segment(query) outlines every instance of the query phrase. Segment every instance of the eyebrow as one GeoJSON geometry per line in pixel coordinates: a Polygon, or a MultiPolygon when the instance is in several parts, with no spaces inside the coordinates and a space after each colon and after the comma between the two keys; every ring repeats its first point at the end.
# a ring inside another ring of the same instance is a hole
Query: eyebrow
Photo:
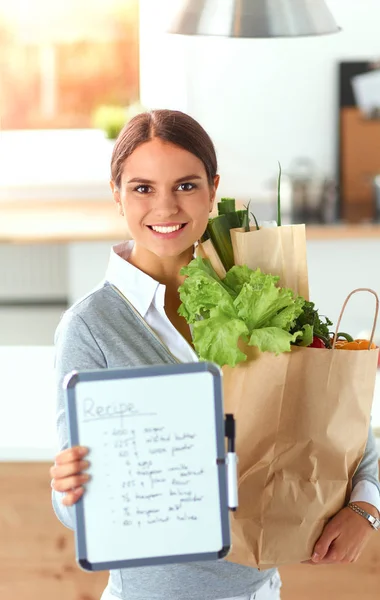
{"type": "MultiPolygon", "coordinates": [[[[178,183],[186,181],[191,180],[197,179],[198,180],[202,179],[202,177],[196,174],[191,174],[177,179],[174,183],[178,183]]],[[[154,181],[143,178],[136,177],[126,182],[129,183],[127,184],[134,183],[151,184],[155,183],[154,181]]]]}

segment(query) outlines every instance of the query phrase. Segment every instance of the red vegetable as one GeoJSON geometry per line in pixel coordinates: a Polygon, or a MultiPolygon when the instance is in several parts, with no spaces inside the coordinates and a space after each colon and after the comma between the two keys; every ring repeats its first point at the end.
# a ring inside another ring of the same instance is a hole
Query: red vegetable
{"type": "Polygon", "coordinates": [[[319,337],[315,336],[313,336],[313,341],[310,345],[309,347],[318,348],[326,348],[325,343],[319,337]]]}

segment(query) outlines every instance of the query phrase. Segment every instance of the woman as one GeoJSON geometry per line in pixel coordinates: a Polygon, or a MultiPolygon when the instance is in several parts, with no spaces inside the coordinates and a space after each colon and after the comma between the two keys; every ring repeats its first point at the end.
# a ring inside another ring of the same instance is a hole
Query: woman
{"type": "MultiPolygon", "coordinates": [[[[188,264],[192,257],[195,243],[204,232],[214,201],[219,182],[215,149],[208,135],[194,119],[180,112],[161,110],[139,115],[125,126],[114,147],[111,168],[112,175],[111,188],[120,213],[126,219],[133,242],[122,243],[112,249],[105,282],[66,312],[58,327],[56,335],[56,364],[59,390],[58,427],[61,449],[51,470],[54,508],[59,519],[68,527],[73,527],[72,507],[84,493],[84,485],[88,479],[85,471],[89,464],[85,459],[86,450],[79,447],[69,449],[62,386],[63,377],[71,370],[97,369],[196,361],[189,327],[177,311],[180,304],[178,289],[183,279],[179,274],[181,267],[188,264]]],[[[103,595],[103,600],[214,600],[228,598],[279,600],[280,579],[276,569],[262,571],[221,561],[134,568],[111,572],[109,583],[103,595]]],[[[348,508],[344,508],[327,526],[316,547],[320,563],[354,560],[372,532],[370,523],[348,508]]],[[[370,433],[366,454],[355,476],[354,500],[376,516],[380,501],[377,473],[377,459],[373,437],[370,433]]]]}

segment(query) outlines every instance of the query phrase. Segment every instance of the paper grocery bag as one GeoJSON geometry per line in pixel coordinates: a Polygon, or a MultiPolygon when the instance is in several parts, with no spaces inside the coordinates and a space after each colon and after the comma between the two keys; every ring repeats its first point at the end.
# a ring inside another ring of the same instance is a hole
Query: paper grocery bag
{"type": "Polygon", "coordinates": [[[291,288],[295,294],[300,295],[309,301],[309,292],[305,224],[256,229],[251,227],[249,233],[240,228],[230,230],[234,256],[235,265],[241,265],[245,264],[252,269],[260,268],[263,273],[280,276],[278,286],[291,288]]]}
{"type": "Polygon", "coordinates": [[[293,347],[291,352],[276,356],[270,353],[259,354],[255,348],[248,349],[248,361],[233,368],[223,366],[224,403],[226,412],[234,414],[236,421],[236,450],[239,460],[239,507],[231,516],[232,548],[226,560],[263,569],[310,559],[316,542],[328,520],[345,505],[351,490],[351,480],[362,458],[367,441],[378,360],[378,349],[357,351],[293,347]]]}
{"type": "Polygon", "coordinates": [[[204,259],[208,259],[219,278],[223,280],[226,275],[226,271],[210,239],[209,239],[202,243],[200,241],[195,248],[195,256],[198,257],[198,256],[204,259]]]}

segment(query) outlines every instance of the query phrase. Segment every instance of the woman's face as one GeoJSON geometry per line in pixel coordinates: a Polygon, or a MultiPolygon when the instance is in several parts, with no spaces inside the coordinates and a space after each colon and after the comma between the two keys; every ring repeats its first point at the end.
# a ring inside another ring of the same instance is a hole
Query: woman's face
{"type": "Polygon", "coordinates": [[[130,233],[136,244],[144,247],[159,257],[173,257],[181,254],[190,248],[202,235],[205,231],[219,181],[219,176],[215,176],[214,185],[210,188],[204,165],[196,156],[176,145],[155,138],[139,146],[125,161],[120,190],[116,189],[115,184],[111,182],[114,197],[119,206],[120,212],[125,215],[130,233]]]}

